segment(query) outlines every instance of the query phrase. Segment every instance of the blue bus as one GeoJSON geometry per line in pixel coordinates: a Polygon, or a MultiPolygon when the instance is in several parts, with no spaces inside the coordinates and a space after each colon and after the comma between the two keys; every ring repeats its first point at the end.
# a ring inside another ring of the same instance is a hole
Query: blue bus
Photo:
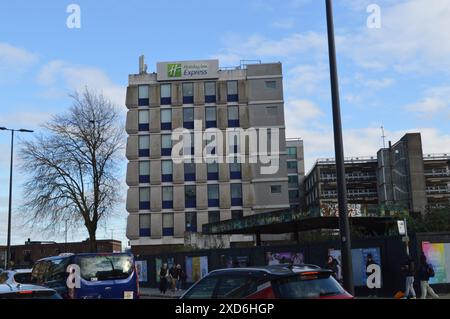
{"type": "Polygon", "coordinates": [[[125,253],[85,253],[83,254],[62,254],[59,256],[44,258],[36,262],[32,270],[31,279],[32,283],[50,288],[55,290],[65,299],[139,299],[139,284],[133,255],[125,253]],[[80,273],[79,287],[69,288],[67,281],[69,275],[68,268],[71,265],[76,265],[80,273]]]}

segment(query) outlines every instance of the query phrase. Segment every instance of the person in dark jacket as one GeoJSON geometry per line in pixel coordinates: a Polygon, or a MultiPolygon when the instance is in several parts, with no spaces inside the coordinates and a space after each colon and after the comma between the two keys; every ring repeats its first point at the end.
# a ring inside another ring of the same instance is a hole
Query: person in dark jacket
{"type": "Polygon", "coordinates": [[[412,258],[408,257],[401,269],[406,278],[405,287],[406,285],[405,292],[405,298],[409,298],[411,296],[412,300],[416,298],[416,293],[414,289],[414,278],[416,270],[415,269],[415,264],[412,258]]]}
{"type": "Polygon", "coordinates": [[[426,257],[422,251],[422,253],[420,257],[420,263],[418,271],[418,280],[420,281],[421,293],[421,299],[426,299],[428,293],[430,294],[432,298],[437,299],[439,299],[439,297],[434,291],[429,284],[429,281],[430,277],[434,276],[434,271],[432,267],[427,261],[426,257]]]}
{"type": "Polygon", "coordinates": [[[167,263],[164,263],[161,268],[159,273],[160,281],[159,289],[162,294],[165,294],[167,290],[167,286],[169,274],[167,267],[167,263]]]}
{"type": "Polygon", "coordinates": [[[328,256],[327,261],[327,262],[324,268],[332,271],[332,276],[336,279],[338,279],[338,275],[339,271],[338,267],[338,263],[332,256],[328,256]]]}

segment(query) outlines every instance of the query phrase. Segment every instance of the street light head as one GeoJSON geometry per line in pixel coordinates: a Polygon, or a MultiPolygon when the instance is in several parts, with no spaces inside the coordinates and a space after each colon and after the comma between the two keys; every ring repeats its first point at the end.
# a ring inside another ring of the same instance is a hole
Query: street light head
{"type": "Polygon", "coordinates": [[[0,127],[0,130],[7,130],[7,128],[5,127],[0,127]]]}
{"type": "Polygon", "coordinates": [[[20,132],[27,132],[32,133],[35,131],[32,130],[22,129],[17,130],[20,132]]]}

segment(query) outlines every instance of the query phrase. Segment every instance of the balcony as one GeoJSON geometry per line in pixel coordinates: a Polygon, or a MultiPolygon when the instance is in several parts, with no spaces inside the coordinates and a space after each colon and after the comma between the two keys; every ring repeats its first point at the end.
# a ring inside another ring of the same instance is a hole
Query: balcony
{"type": "MultiPolygon", "coordinates": [[[[368,174],[346,174],[346,180],[351,181],[359,181],[376,180],[376,174],[372,174],[366,173],[368,174]]],[[[336,180],[336,174],[321,174],[320,176],[320,180],[330,182],[335,182],[336,180]]]]}
{"type": "Polygon", "coordinates": [[[450,170],[442,169],[438,170],[429,170],[425,171],[424,175],[427,177],[450,177],[450,170]]]}
{"type": "MultiPolygon", "coordinates": [[[[347,197],[350,198],[372,197],[376,197],[377,196],[377,192],[378,191],[369,189],[365,190],[357,189],[351,189],[347,190],[347,197]]],[[[333,198],[337,198],[337,191],[322,191],[321,193],[321,197],[324,198],[328,199],[333,198]]]]}
{"type": "Polygon", "coordinates": [[[450,194],[450,189],[448,187],[444,187],[442,186],[440,187],[427,187],[426,189],[426,193],[429,194],[450,194]]]}

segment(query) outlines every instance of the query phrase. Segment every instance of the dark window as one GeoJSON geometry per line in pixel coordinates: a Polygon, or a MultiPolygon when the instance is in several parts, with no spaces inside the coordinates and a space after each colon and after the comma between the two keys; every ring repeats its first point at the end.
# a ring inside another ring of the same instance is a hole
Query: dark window
{"type": "Polygon", "coordinates": [[[183,104],[193,104],[194,100],[193,83],[182,83],[183,102],[183,104]]]}
{"type": "Polygon", "coordinates": [[[196,208],[196,186],[194,185],[189,185],[185,186],[185,208],[196,208]]]}
{"type": "Polygon", "coordinates": [[[234,184],[230,184],[231,192],[231,205],[234,206],[241,206],[242,204],[242,186],[241,184],[233,183],[234,184]]]}
{"type": "Polygon", "coordinates": [[[281,193],[282,190],[281,185],[271,185],[271,193],[281,193]]]}
{"type": "Polygon", "coordinates": [[[172,209],[173,207],[173,190],[172,186],[163,186],[162,189],[162,208],[165,209],[172,209]]]}
{"type": "Polygon", "coordinates": [[[139,183],[149,183],[150,181],[150,161],[140,161],[139,164],[139,183]]]}
{"type": "Polygon", "coordinates": [[[237,102],[238,100],[238,82],[236,81],[227,81],[227,101],[230,102],[237,102]]]}
{"type": "Polygon", "coordinates": [[[196,167],[195,163],[184,163],[184,177],[185,181],[195,181],[196,179],[196,167]]]}
{"type": "Polygon", "coordinates": [[[219,207],[219,185],[215,184],[211,184],[207,186],[208,198],[208,207],[219,207]]]}
{"type": "Polygon", "coordinates": [[[208,163],[207,166],[207,179],[210,180],[218,180],[219,176],[218,168],[218,164],[215,162],[211,163],[208,163]]]}
{"type": "Polygon", "coordinates": [[[151,215],[149,214],[141,215],[143,214],[139,215],[139,236],[142,237],[150,237],[151,229],[150,225],[151,215]]]}
{"type": "Polygon", "coordinates": [[[298,201],[299,199],[299,191],[297,190],[289,190],[289,201],[291,202],[298,201]]]}
{"type": "Polygon", "coordinates": [[[270,81],[265,81],[265,85],[266,89],[273,90],[277,89],[276,88],[276,81],[274,80],[268,80],[270,81]]]}
{"type": "Polygon", "coordinates": [[[147,85],[141,85],[139,86],[138,87],[138,106],[148,106],[149,104],[149,86],[147,85]]]}
{"type": "Polygon", "coordinates": [[[139,135],[138,139],[139,149],[139,157],[148,157],[150,154],[150,136],[148,135],[139,135]]]}
{"type": "Polygon", "coordinates": [[[287,155],[290,157],[296,157],[297,155],[297,147],[288,147],[287,150],[287,155]]]}
{"type": "Polygon", "coordinates": [[[139,123],[138,127],[139,131],[149,131],[149,110],[139,110],[138,115],[138,119],[139,123]]]}
{"type": "Polygon", "coordinates": [[[208,214],[208,223],[215,223],[220,222],[220,211],[209,211],[208,214]]]}
{"type": "Polygon", "coordinates": [[[230,168],[230,179],[241,179],[241,164],[237,162],[234,162],[229,164],[230,168]]]}
{"type": "Polygon", "coordinates": [[[216,83],[214,82],[209,81],[204,83],[205,97],[205,103],[215,103],[216,101],[216,83]]]}
{"type": "Polygon", "coordinates": [[[203,279],[196,284],[193,288],[188,291],[184,297],[184,298],[189,299],[211,299],[213,295],[214,291],[219,279],[219,277],[214,276],[210,276],[203,279]]]}
{"type": "Polygon", "coordinates": [[[141,187],[143,188],[139,188],[139,209],[144,210],[149,210],[150,208],[150,188],[148,187],[141,187]]]}
{"type": "Polygon", "coordinates": [[[292,176],[288,176],[288,182],[289,186],[294,186],[294,187],[298,186],[298,175],[290,175],[292,176]]]}
{"type": "Polygon", "coordinates": [[[174,234],[174,214],[172,213],[163,213],[162,216],[162,226],[163,236],[173,236],[174,234]]]}
{"type": "Polygon", "coordinates": [[[228,106],[228,126],[231,127],[239,127],[240,123],[239,122],[239,110],[238,106],[228,106]]]}
{"type": "Polygon", "coordinates": [[[194,108],[183,108],[183,127],[187,129],[194,129],[194,108]]]}
{"type": "Polygon", "coordinates": [[[206,107],[205,110],[205,124],[206,128],[213,128],[217,127],[217,122],[216,107],[206,107]]]}
{"type": "Polygon", "coordinates": [[[172,182],[173,178],[173,164],[171,160],[164,160],[162,161],[161,162],[161,168],[162,178],[162,182],[172,182]]]}
{"type": "Polygon", "coordinates": [[[169,134],[162,134],[161,137],[161,155],[164,156],[171,156],[172,148],[172,144],[171,135],[169,134]]]}
{"type": "Polygon", "coordinates": [[[195,232],[197,232],[197,213],[195,212],[187,212],[185,213],[186,223],[186,231],[195,232]]]}
{"type": "Polygon", "coordinates": [[[133,262],[133,257],[126,255],[96,255],[94,256],[78,257],[80,268],[82,278],[90,282],[95,281],[128,279],[134,271],[133,262]]]}
{"type": "Polygon", "coordinates": [[[172,128],[172,110],[170,109],[161,109],[161,130],[171,130],[172,128]]]}
{"type": "Polygon", "coordinates": [[[160,89],[161,89],[161,93],[160,104],[163,105],[170,105],[171,103],[171,84],[169,83],[167,84],[161,84],[160,89]]]}
{"type": "Polygon", "coordinates": [[[287,168],[290,169],[296,170],[298,166],[297,161],[287,161],[287,168]]]}

